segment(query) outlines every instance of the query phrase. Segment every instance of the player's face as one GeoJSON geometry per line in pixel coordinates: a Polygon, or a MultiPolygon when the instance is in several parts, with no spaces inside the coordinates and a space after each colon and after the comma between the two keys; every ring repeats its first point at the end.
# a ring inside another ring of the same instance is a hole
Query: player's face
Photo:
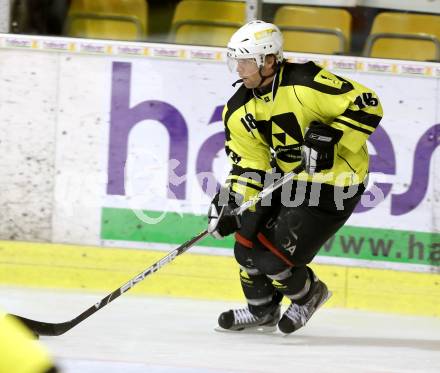
{"type": "Polygon", "coordinates": [[[237,65],[236,70],[240,77],[243,81],[244,85],[248,88],[254,88],[258,86],[259,82],[259,69],[255,60],[256,59],[237,59],[237,65]]]}
{"type": "Polygon", "coordinates": [[[273,80],[273,76],[272,72],[274,67],[275,61],[273,56],[266,57],[264,65],[259,70],[254,60],[255,65],[254,69],[249,67],[246,71],[245,67],[241,68],[239,63],[237,71],[241,79],[243,79],[243,84],[249,89],[265,86],[273,80]],[[269,77],[267,78],[261,78],[263,77],[269,77]]]}
{"type": "MultiPolygon", "coordinates": [[[[233,58],[228,56],[227,64],[231,72],[236,72],[243,81],[244,85],[249,89],[260,87],[263,82],[266,83],[266,79],[262,82],[262,76],[270,76],[274,65],[275,64],[275,60],[273,56],[267,56],[265,60],[265,64],[260,68],[258,66],[254,58],[233,58]]],[[[270,82],[272,79],[267,80],[270,82]]]]}

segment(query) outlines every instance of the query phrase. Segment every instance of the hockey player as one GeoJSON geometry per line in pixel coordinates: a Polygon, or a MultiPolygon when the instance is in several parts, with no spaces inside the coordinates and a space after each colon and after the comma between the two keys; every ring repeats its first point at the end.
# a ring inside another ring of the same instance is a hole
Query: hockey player
{"type": "Polygon", "coordinates": [[[234,255],[240,267],[240,280],[248,307],[222,312],[218,321],[221,328],[231,330],[278,327],[282,333],[291,333],[302,327],[331,294],[326,286],[308,266],[324,243],[342,227],[352,213],[364,190],[368,171],[368,156],[366,141],[378,125],[382,116],[382,108],[376,93],[357,82],[335,75],[312,62],[301,64],[288,63],[284,58],[282,36],[277,26],[261,21],[252,21],[243,26],[231,37],[227,52],[229,68],[238,74],[242,83],[225,107],[223,113],[226,138],[225,150],[233,166],[224,187],[213,199],[208,214],[208,230],[216,239],[235,233],[234,255]],[[274,193],[270,201],[264,201],[239,217],[231,213],[240,203],[254,196],[273,181],[277,174],[288,172],[301,164],[305,169],[289,185],[274,193]],[[284,296],[292,302],[281,317],[280,303],[284,296]]]}

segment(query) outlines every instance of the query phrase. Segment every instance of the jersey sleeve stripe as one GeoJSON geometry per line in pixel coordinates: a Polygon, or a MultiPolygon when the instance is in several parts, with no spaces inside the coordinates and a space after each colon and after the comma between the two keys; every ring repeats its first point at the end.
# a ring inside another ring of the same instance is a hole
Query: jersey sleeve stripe
{"type": "Polygon", "coordinates": [[[256,182],[260,183],[260,180],[264,180],[266,175],[266,172],[262,170],[251,168],[246,168],[238,166],[234,164],[230,173],[230,175],[243,176],[244,174],[246,178],[252,178],[256,179],[256,182]]]}
{"type": "Polygon", "coordinates": [[[368,135],[370,135],[374,132],[355,125],[346,121],[337,118],[333,121],[344,125],[355,130],[362,132],[368,135]]]}
{"type": "Polygon", "coordinates": [[[228,181],[231,185],[235,183],[235,184],[239,184],[244,186],[249,187],[258,191],[261,191],[263,188],[261,184],[255,184],[253,180],[252,179],[248,179],[232,177],[231,176],[227,178],[227,183],[228,181]]]}
{"type": "Polygon", "coordinates": [[[367,112],[361,110],[357,111],[356,111],[348,109],[341,115],[361,123],[365,125],[373,128],[377,128],[378,125],[382,118],[382,117],[374,114],[366,113],[367,112]]]}
{"type": "Polygon", "coordinates": [[[354,120],[343,115],[341,115],[337,117],[337,119],[350,123],[350,124],[368,131],[374,132],[375,128],[373,128],[364,124],[361,122],[354,120]]]}
{"type": "Polygon", "coordinates": [[[235,185],[238,185],[243,186],[243,187],[252,189],[258,192],[262,191],[264,189],[261,187],[259,187],[253,184],[240,180],[227,180],[231,183],[229,185],[231,186],[232,190],[236,190],[232,187],[235,185]]]}

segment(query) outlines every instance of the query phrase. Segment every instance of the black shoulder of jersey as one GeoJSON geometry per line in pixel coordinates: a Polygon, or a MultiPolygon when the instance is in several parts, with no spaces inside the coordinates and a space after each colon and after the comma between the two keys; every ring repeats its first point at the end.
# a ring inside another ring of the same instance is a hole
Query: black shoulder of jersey
{"type": "Polygon", "coordinates": [[[280,81],[280,86],[295,85],[303,85],[313,80],[316,75],[323,69],[311,61],[303,64],[285,62],[284,67],[281,83],[280,81]]]}
{"type": "Polygon", "coordinates": [[[351,91],[354,87],[350,82],[343,78],[336,75],[335,76],[338,80],[342,82],[341,88],[334,87],[315,81],[315,77],[324,69],[313,62],[310,61],[303,64],[289,63],[285,63],[282,79],[279,86],[298,85],[306,86],[321,92],[334,95],[341,94],[351,91]]]}
{"type": "Polygon", "coordinates": [[[232,97],[231,97],[227,103],[227,109],[224,120],[224,124],[227,125],[227,123],[230,117],[235,111],[248,102],[253,99],[253,95],[251,90],[246,88],[244,84],[242,84],[232,97]]]}

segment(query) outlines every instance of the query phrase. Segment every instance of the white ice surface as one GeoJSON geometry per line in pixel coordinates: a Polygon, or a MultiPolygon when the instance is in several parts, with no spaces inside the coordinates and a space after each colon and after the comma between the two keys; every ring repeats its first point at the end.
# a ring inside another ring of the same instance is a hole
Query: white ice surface
{"type": "MultiPolygon", "coordinates": [[[[142,297],[125,294],[60,337],[41,337],[40,341],[45,344],[65,373],[239,373],[335,372],[388,373],[440,372],[440,318],[400,316],[342,309],[321,309],[313,317],[307,326],[296,333],[286,337],[278,333],[262,335],[235,333],[221,333],[214,331],[218,314],[229,308],[244,305],[232,303],[156,297],[142,297]]],[[[42,321],[55,322],[69,321],[107,294],[90,294],[22,289],[10,289],[0,286],[0,305],[11,313],[42,321]]]]}

